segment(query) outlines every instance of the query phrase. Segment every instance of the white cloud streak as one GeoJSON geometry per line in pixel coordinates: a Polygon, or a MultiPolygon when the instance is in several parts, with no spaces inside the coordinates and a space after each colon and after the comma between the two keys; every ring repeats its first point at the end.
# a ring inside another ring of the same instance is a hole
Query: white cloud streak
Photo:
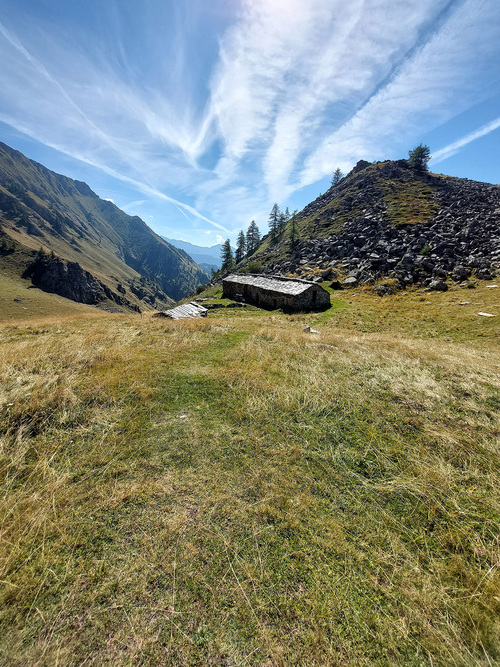
{"type": "MultiPolygon", "coordinates": [[[[476,1],[470,0],[463,3],[425,45],[404,62],[393,78],[338,130],[325,139],[319,147],[307,158],[300,182],[302,186],[311,183],[332,169],[338,160],[352,165],[359,158],[378,159],[386,157],[388,146],[402,146],[410,139],[440,124],[474,104],[484,95],[484,68],[494,59],[500,64],[498,45],[500,37],[500,5],[494,0],[485,0],[479,12],[476,1]]],[[[498,82],[498,71],[495,75],[498,82]]]]}
{"type": "MultiPolygon", "coordinates": [[[[310,0],[241,0],[239,19],[219,35],[219,56],[204,68],[205,45],[200,30],[211,30],[190,11],[204,12],[207,5],[199,0],[187,0],[171,9],[154,0],[148,6],[176,24],[169,38],[163,33],[165,22],[148,20],[143,7],[137,7],[137,35],[122,34],[117,20],[104,32],[106,38],[83,49],[84,39],[63,42],[57,25],[31,25],[22,18],[12,24],[12,11],[0,24],[0,120],[60,151],[97,168],[147,196],[173,204],[193,226],[197,219],[225,232],[232,233],[255,218],[261,226],[274,200],[283,203],[296,191],[328,175],[337,165],[345,172],[359,159],[385,159],[405,152],[425,134],[494,92],[500,80],[500,6],[497,0],[310,0]],[[142,51],[130,51],[131,37],[152,53],[139,64],[133,57],[142,51]]],[[[494,121],[435,153],[433,161],[440,161],[494,128],[494,121]]],[[[121,3],[112,3],[119,17],[121,3]]]]}
{"type": "MultiPolygon", "coordinates": [[[[45,144],[51,148],[76,159],[84,163],[97,168],[120,181],[129,184],[136,190],[156,199],[160,199],[173,205],[189,220],[184,212],[190,213],[195,219],[199,219],[204,221],[216,228],[224,231],[228,231],[224,226],[199,213],[194,207],[177,200],[150,186],[127,176],[104,164],[101,164],[90,159],[84,155],[73,151],[68,152],[64,146],[45,141],[45,144]]],[[[37,135],[32,135],[29,128],[18,124],[14,119],[7,117],[0,113],[0,121],[15,127],[28,136],[37,139],[37,135]]]]}
{"type": "Polygon", "coordinates": [[[199,128],[189,128],[172,110],[171,105],[156,92],[151,107],[144,102],[144,96],[126,86],[109,72],[96,70],[89,61],[80,60],[78,83],[70,79],[62,84],[21,42],[15,35],[0,23],[0,34],[4,39],[0,44],[0,55],[5,66],[0,70],[0,86],[3,92],[0,120],[50,147],[93,166],[151,196],[162,199],[219,229],[226,230],[223,226],[197,211],[194,207],[164,193],[161,189],[166,180],[174,184],[186,184],[189,180],[187,174],[198,154],[206,149],[206,138],[209,134],[210,117],[205,118],[199,128]],[[147,175],[148,184],[137,178],[138,173],[147,175]],[[163,156],[167,145],[171,155],[166,161],[163,156]]]}
{"type": "Polygon", "coordinates": [[[499,117],[489,123],[457,140],[433,153],[431,162],[433,164],[437,164],[456,154],[460,149],[474,141],[487,135],[499,128],[500,128],[500,117],[499,117]]]}
{"type": "Polygon", "coordinates": [[[253,0],[246,3],[246,12],[242,21],[227,33],[221,44],[221,59],[212,83],[213,108],[225,141],[227,167],[222,169],[221,178],[234,175],[235,162],[257,146],[263,153],[262,165],[264,178],[271,197],[275,199],[290,191],[289,178],[298,160],[329,126],[341,124],[344,114],[353,110],[369,96],[414,45],[422,29],[441,12],[449,0],[413,0],[392,3],[378,2],[369,7],[363,0],[353,0],[349,3],[314,0],[305,3],[300,0],[253,0]]]}
{"type": "Polygon", "coordinates": [[[264,199],[268,202],[284,200],[296,190],[312,183],[331,173],[336,166],[348,171],[358,159],[382,159],[402,149],[428,131],[490,94],[492,80],[485,88],[485,75],[499,65],[500,5],[494,0],[465,0],[460,3],[433,0],[398,2],[382,1],[368,4],[362,0],[353,0],[349,3],[320,0],[247,0],[242,20],[225,35],[221,42],[221,57],[212,82],[212,107],[224,140],[225,150],[216,170],[217,182],[211,185],[211,193],[231,187],[247,175],[249,162],[266,188],[264,199]]]}

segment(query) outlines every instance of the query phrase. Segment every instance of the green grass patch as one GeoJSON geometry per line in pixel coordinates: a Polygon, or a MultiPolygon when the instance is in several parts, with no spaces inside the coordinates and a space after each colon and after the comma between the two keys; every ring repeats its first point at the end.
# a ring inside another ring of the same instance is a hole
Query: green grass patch
{"type": "Polygon", "coordinates": [[[384,199],[387,205],[387,215],[388,219],[393,225],[402,224],[419,224],[427,222],[433,218],[437,213],[439,207],[433,196],[433,189],[425,182],[418,180],[407,180],[403,181],[387,180],[384,183],[384,199]]]}
{"type": "MultiPolygon", "coordinates": [[[[307,316],[225,309],[205,320],[177,321],[115,317],[4,327],[0,332],[2,530],[0,608],[0,661],[16,664],[245,664],[394,664],[469,664],[499,661],[498,494],[498,407],[500,388],[494,343],[482,338],[480,346],[410,335],[396,316],[390,330],[363,334],[357,326],[371,323],[383,300],[366,292],[359,305],[348,293],[314,321],[321,322],[320,336],[302,333],[307,316]],[[343,317],[357,321],[346,327],[343,317]]],[[[444,329],[445,315],[433,324],[444,329]]]]}

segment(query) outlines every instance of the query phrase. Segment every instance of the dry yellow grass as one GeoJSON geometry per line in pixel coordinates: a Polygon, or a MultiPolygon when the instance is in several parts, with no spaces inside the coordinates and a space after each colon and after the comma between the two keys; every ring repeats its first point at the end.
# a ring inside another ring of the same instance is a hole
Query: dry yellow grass
{"type": "Polygon", "coordinates": [[[0,331],[0,430],[2,493],[0,502],[1,662],[8,664],[265,664],[269,665],[380,664],[493,664],[500,659],[499,495],[500,371],[497,342],[489,322],[486,336],[478,337],[474,322],[462,321],[456,336],[449,333],[450,323],[437,305],[430,323],[420,301],[385,301],[361,292],[347,308],[316,317],[319,336],[302,332],[308,317],[271,314],[220,313],[206,320],[173,322],[115,315],[1,326],[0,331]],[[384,330],[372,331],[384,310],[391,318],[384,330]]]}

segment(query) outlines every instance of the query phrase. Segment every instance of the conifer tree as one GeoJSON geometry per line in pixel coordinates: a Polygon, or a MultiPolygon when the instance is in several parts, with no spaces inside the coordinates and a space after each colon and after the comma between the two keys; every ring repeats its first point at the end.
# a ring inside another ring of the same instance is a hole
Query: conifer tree
{"type": "Polygon", "coordinates": [[[269,218],[269,228],[271,239],[275,240],[278,232],[281,212],[277,203],[275,203],[272,208],[269,218]]]}
{"type": "Polygon", "coordinates": [[[247,255],[253,254],[257,248],[260,242],[260,232],[254,220],[252,220],[248,228],[246,236],[246,245],[247,255]]]}
{"type": "Polygon", "coordinates": [[[428,171],[428,163],[431,157],[430,152],[430,148],[425,145],[420,144],[413,149],[414,150],[409,151],[409,158],[407,161],[409,167],[417,171],[428,171]]]}
{"type": "Polygon", "coordinates": [[[226,271],[230,269],[234,266],[234,258],[231,247],[229,238],[222,244],[221,253],[222,265],[221,267],[222,271],[226,271]]]}
{"type": "Polygon", "coordinates": [[[337,167],[335,171],[333,173],[331,179],[331,186],[336,186],[341,181],[344,176],[343,172],[341,171],[339,167],[337,167]]]}
{"type": "Polygon", "coordinates": [[[281,235],[284,230],[286,223],[288,219],[285,213],[286,212],[281,212],[279,217],[278,224],[278,233],[281,235]]]}
{"type": "Polygon", "coordinates": [[[237,238],[237,245],[235,253],[235,261],[237,264],[242,260],[245,255],[247,243],[246,242],[246,237],[244,232],[240,231],[237,238]]]}

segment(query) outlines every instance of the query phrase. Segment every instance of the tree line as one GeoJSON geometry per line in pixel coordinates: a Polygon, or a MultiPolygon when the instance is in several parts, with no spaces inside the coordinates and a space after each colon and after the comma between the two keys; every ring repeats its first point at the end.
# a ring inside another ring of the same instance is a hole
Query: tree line
{"type": "Polygon", "coordinates": [[[226,239],[222,245],[221,252],[222,265],[220,270],[224,271],[228,270],[241,261],[245,257],[253,254],[259,245],[261,240],[260,230],[253,219],[248,228],[246,233],[241,229],[238,235],[236,247],[234,255],[230,243],[230,239],[226,239]]]}
{"type": "MultiPolygon", "coordinates": [[[[246,232],[242,230],[238,233],[235,251],[231,248],[230,239],[227,239],[222,245],[221,253],[222,265],[221,270],[226,271],[254,253],[260,244],[262,239],[259,229],[254,220],[252,220],[246,232]]],[[[270,211],[268,224],[269,226],[269,235],[271,242],[275,242],[282,237],[288,222],[291,220],[290,231],[290,240],[293,248],[297,241],[296,210],[291,215],[287,206],[283,212],[279,206],[276,202],[270,211]]]]}
{"type": "MultiPolygon", "coordinates": [[[[261,241],[261,237],[259,229],[253,219],[246,233],[242,230],[238,234],[234,255],[229,239],[223,242],[221,253],[222,265],[221,270],[225,271],[230,269],[237,264],[243,259],[253,254],[258,247],[261,241]]],[[[298,211],[296,210],[290,213],[288,206],[282,212],[278,204],[274,203],[268,218],[269,236],[272,244],[282,238],[288,222],[290,243],[291,247],[294,248],[298,240],[298,233],[296,217],[298,211]]],[[[344,176],[339,167],[333,173],[331,179],[331,185],[337,185],[344,176]]]]}

